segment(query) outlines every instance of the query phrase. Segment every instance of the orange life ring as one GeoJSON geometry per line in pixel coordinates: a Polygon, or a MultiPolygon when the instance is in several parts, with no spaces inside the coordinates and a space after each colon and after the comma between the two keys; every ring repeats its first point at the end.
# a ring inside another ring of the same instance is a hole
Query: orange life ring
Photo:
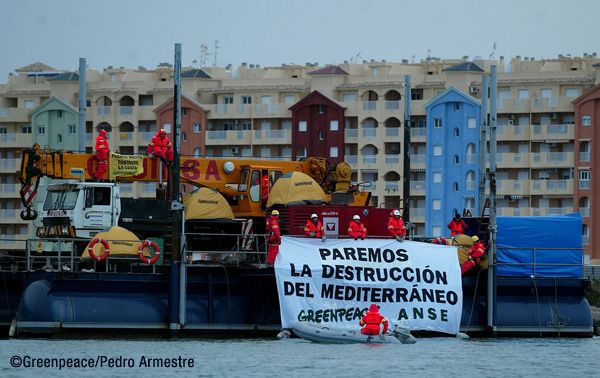
{"type": "Polygon", "coordinates": [[[160,257],[160,249],[155,241],[145,240],[140,244],[138,251],[138,255],[140,259],[143,263],[149,264],[153,264],[157,262],[160,257]],[[151,247],[154,251],[155,252],[153,257],[152,258],[148,258],[144,256],[144,249],[148,247],[151,247]]]}
{"type": "Polygon", "coordinates": [[[99,262],[107,260],[106,259],[110,253],[109,245],[107,241],[104,239],[100,238],[96,238],[92,240],[88,246],[88,253],[90,257],[99,262]],[[98,256],[95,255],[93,248],[97,243],[101,243],[102,244],[104,248],[104,252],[102,255],[98,256]]]}

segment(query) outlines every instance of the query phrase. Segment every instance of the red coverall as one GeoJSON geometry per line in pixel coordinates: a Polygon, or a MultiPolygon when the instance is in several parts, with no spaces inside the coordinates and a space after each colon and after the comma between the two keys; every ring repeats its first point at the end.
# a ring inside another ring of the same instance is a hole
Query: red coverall
{"type": "Polygon", "coordinates": [[[361,333],[365,335],[380,335],[380,325],[383,324],[383,334],[387,333],[388,327],[388,320],[379,313],[379,309],[375,304],[371,304],[366,314],[360,319],[359,323],[361,327],[361,333]]]}
{"type": "Polygon", "coordinates": [[[279,251],[279,246],[281,243],[281,238],[280,229],[277,216],[271,216],[267,219],[266,230],[268,237],[268,248],[267,263],[271,265],[273,264],[279,251]]]}
{"type": "Polygon", "coordinates": [[[161,129],[154,135],[151,141],[148,146],[147,150],[147,154],[157,157],[166,159],[168,162],[172,162],[173,158],[173,151],[171,143],[165,131],[161,129]]]}
{"type": "Polygon", "coordinates": [[[363,239],[365,238],[367,234],[367,230],[365,226],[361,223],[354,220],[352,220],[349,225],[348,230],[348,235],[355,239],[361,238],[363,239]]]}
{"type": "Polygon", "coordinates": [[[317,220],[317,221],[316,225],[312,220],[308,220],[304,229],[304,233],[306,237],[313,237],[309,234],[313,232],[315,233],[314,237],[317,238],[322,238],[324,235],[324,229],[321,222],[317,220]]]}
{"type": "Polygon", "coordinates": [[[264,174],[261,179],[261,201],[263,205],[266,205],[268,198],[270,189],[269,186],[270,183],[268,174],[264,174]]]}
{"type": "Polygon", "coordinates": [[[104,180],[104,175],[108,169],[109,147],[106,137],[107,133],[105,129],[100,129],[98,134],[99,134],[96,138],[96,146],[95,144],[97,164],[96,177],[99,180],[104,180]]]}
{"type": "Polygon", "coordinates": [[[406,235],[406,229],[404,225],[403,219],[400,217],[398,217],[393,216],[389,218],[388,223],[388,232],[389,232],[391,236],[395,237],[399,236],[401,237],[405,237],[406,235]]]}
{"type": "Polygon", "coordinates": [[[472,245],[471,249],[468,255],[468,259],[462,264],[461,269],[461,274],[465,273],[480,263],[481,259],[485,254],[485,245],[481,241],[477,241],[476,243],[472,245]]]}
{"type": "Polygon", "coordinates": [[[450,236],[454,236],[458,234],[464,234],[464,232],[467,227],[466,223],[461,219],[454,219],[450,221],[450,222],[447,226],[447,228],[451,230],[450,236]]]}

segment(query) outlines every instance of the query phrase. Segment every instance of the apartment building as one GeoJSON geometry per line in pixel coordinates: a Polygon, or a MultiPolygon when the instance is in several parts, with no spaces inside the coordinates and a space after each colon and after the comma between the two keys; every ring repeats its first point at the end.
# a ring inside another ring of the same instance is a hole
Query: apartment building
{"type": "MultiPolygon", "coordinates": [[[[517,57],[508,61],[428,58],[418,63],[377,61],[321,66],[314,64],[265,67],[244,64],[237,68],[187,68],[182,75],[183,112],[190,112],[181,151],[195,156],[252,157],[267,159],[294,159],[309,155],[324,156],[333,162],[344,160],[352,166],[354,181],[372,193],[375,206],[401,207],[403,148],[409,148],[411,156],[410,190],[411,220],[416,224],[418,233],[434,232],[425,228],[428,181],[439,179],[426,169],[434,149],[428,138],[437,138],[434,113],[438,106],[448,110],[460,103],[468,111],[459,117],[445,120],[456,125],[444,137],[448,147],[458,147],[449,159],[456,154],[459,162],[472,161],[479,152],[472,138],[479,129],[478,103],[481,99],[481,78],[493,63],[498,65],[498,214],[503,215],[532,215],[565,214],[582,208],[575,198],[575,108],[572,102],[596,84],[599,60],[596,55],[539,60],[517,57]],[[402,146],[404,75],[411,75],[411,145],[402,146]],[[458,128],[459,140],[453,139],[458,128]]],[[[109,130],[111,149],[126,153],[144,153],[149,139],[159,127],[170,128],[172,115],[172,68],[166,64],[153,69],[130,69],[109,67],[101,71],[88,70],[86,148],[91,151],[97,130],[103,128],[109,130]]],[[[18,216],[19,204],[15,171],[20,151],[39,139],[32,131],[36,127],[30,111],[53,98],[78,107],[78,77],[41,64],[35,64],[16,71],[0,89],[0,157],[11,162],[0,167],[0,208],[4,215],[0,221],[1,234],[26,235],[26,228],[18,216]]],[[[449,181],[443,180],[451,191],[458,185],[459,191],[440,206],[445,210],[439,221],[444,234],[443,219],[454,209],[476,209],[475,197],[470,192],[477,177],[461,171],[449,181]]],[[[125,195],[144,197],[154,195],[154,185],[132,183],[124,191],[125,195]]],[[[64,136],[69,134],[69,124],[65,123],[64,136]]],[[[52,148],[63,148],[64,144],[53,143],[52,148]]]]}

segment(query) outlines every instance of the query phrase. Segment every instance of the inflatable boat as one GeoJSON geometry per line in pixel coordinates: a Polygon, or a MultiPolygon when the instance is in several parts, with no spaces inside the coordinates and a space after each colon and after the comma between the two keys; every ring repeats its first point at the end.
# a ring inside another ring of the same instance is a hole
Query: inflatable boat
{"type": "Polygon", "coordinates": [[[327,327],[322,327],[302,322],[304,323],[297,323],[292,329],[297,336],[309,341],[320,343],[393,343],[412,344],[416,343],[416,339],[411,335],[408,329],[398,327],[394,327],[394,330],[384,334],[373,336],[363,335],[359,330],[331,329],[327,327]]]}

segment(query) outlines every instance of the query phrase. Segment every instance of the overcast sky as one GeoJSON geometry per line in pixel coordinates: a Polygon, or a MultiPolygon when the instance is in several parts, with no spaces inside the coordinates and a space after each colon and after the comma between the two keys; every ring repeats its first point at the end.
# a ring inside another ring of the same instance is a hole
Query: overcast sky
{"type": "MultiPolygon", "coordinates": [[[[77,70],[79,57],[85,57],[90,68],[101,69],[110,65],[132,68],[143,66],[153,69],[160,62],[173,62],[174,42],[182,43],[183,65],[191,65],[193,60],[200,61],[202,44],[207,44],[210,53],[214,53],[214,41],[218,40],[217,65],[251,63],[269,66],[291,63],[303,64],[307,62],[338,63],[355,58],[395,61],[406,59],[418,61],[428,55],[444,58],[459,58],[465,55],[488,57],[496,44],[495,57],[533,56],[539,59],[565,54],[581,55],[585,52],[600,52],[600,1],[588,0],[307,0],[298,1],[276,0],[146,0],[104,0],[100,1],[68,0],[0,0],[2,48],[0,55],[0,83],[5,83],[9,72],[38,60],[58,69],[77,70]]],[[[214,54],[206,59],[211,66],[214,62],[214,54]]]]}

